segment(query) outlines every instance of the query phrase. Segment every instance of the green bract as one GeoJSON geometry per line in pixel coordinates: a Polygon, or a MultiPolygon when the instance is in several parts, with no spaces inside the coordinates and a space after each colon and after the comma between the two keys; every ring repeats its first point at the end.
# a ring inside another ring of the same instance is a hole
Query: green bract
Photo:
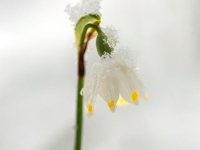
{"type": "Polygon", "coordinates": [[[80,18],[75,27],[75,33],[76,41],[76,45],[78,52],[80,51],[82,46],[83,44],[85,44],[80,41],[85,41],[85,37],[87,37],[87,34],[91,34],[95,31],[93,30],[87,31],[86,35],[82,36],[84,27],[88,24],[93,24],[97,26],[99,26],[99,25],[101,21],[101,17],[98,15],[93,14],[89,14],[89,15],[84,16],[80,18]],[[84,37],[84,39],[80,39],[83,37],[84,37]]]}
{"type": "Polygon", "coordinates": [[[96,45],[98,53],[100,56],[104,55],[106,53],[111,53],[113,50],[114,49],[110,47],[106,41],[107,41],[107,37],[106,36],[101,29],[100,31],[99,29],[98,34],[98,35],[96,39],[96,45]]]}

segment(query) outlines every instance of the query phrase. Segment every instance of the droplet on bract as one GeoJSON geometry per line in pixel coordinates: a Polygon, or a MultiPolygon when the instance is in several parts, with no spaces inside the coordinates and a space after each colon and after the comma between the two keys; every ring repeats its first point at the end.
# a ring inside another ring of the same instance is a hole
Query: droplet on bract
{"type": "Polygon", "coordinates": [[[80,92],[80,96],[81,94],[83,97],[83,93],[84,89],[83,87],[80,92]]]}

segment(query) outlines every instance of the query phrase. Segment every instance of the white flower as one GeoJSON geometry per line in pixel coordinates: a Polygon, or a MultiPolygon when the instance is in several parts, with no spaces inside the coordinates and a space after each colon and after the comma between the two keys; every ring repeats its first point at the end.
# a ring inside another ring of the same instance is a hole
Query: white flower
{"type": "Polygon", "coordinates": [[[140,102],[137,100],[146,98],[146,97],[143,84],[139,75],[138,70],[134,64],[132,58],[133,60],[131,53],[123,48],[119,50],[115,50],[110,54],[106,54],[102,56],[100,62],[94,65],[89,77],[86,81],[84,86],[83,93],[84,99],[87,105],[89,115],[93,114],[93,106],[95,103],[98,94],[105,100],[108,106],[111,110],[111,111],[115,111],[116,105],[120,96],[128,102],[133,103],[137,105],[140,102]]]}
{"type": "Polygon", "coordinates": [[[75,6],[70,6],[70,4],[67,5],[65,9],[65,13],[66,11],[70,17],[71,18],[69,18],[72,22],[77,23],[77,22],[80,18],[89,14],[95,14],[100,16],[101,15],[100,11],[99,13],[100,5],[101,0],[81,0],[81,2],[76,4],[75,6]]]}

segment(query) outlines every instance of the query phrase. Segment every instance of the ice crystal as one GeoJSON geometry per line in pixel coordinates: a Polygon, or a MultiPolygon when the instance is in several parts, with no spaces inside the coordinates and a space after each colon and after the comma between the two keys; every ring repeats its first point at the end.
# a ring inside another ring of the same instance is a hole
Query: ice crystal
{"type": "Polygon", "coordinates": [[[103,29],[103,30],[106,36],[106,39],[105,37],[104,42],[108,44],[111,48],[114,48],[119,41],[118,32],[113,26],[109,26],[103,29]]]}
{"type": "Polygon", "coordinates": [[[69,4],[67,5],[65,9],[65,12],[67,12],[69,16],[69,18],[72,22],[77,23],[78,20],[83,16],[85,16],[89,14],[94,14],[101,15],[100,10],[99,12],[100,6],[100,4],[101,0],[80,0],[82,1],[78,3],[74,6],[72,6],[69,4]]]}

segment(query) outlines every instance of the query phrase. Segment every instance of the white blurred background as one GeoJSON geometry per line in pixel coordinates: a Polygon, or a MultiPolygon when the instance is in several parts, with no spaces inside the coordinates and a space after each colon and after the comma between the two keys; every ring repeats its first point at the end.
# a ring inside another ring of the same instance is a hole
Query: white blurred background
{"type": "MultiPolygon", "coordinates": [[[[140,106],[130,105],[126,107],[118,107],[116,113],[111,113],[104,102],[100,101],[95,107],[95,115],[91,118],[87,118],[85,109],[84,118],[83,150],[196,150],[200,150],[200,27],[200,0],[194,0],[106,0],[102,0],[101,6],[102,20],[101,26],[114,25],[120,32],[120,44],[130,46],[137,54],[137,65],[141,70],[149,99],[145,102],[140,102],[140,106]]],[[[66,5],[73,1],[63,0],[54,1],[50,0],[0,0],[0,150],[73,150],[75,114],[76,74],[76,51],[74,47],[74,32],[72,24],[64,10],[66,5]]],[[[99,59],[95,49],[95,41],[91,40],[87,55],[87,73],[95,61],[99,59]]]]}

